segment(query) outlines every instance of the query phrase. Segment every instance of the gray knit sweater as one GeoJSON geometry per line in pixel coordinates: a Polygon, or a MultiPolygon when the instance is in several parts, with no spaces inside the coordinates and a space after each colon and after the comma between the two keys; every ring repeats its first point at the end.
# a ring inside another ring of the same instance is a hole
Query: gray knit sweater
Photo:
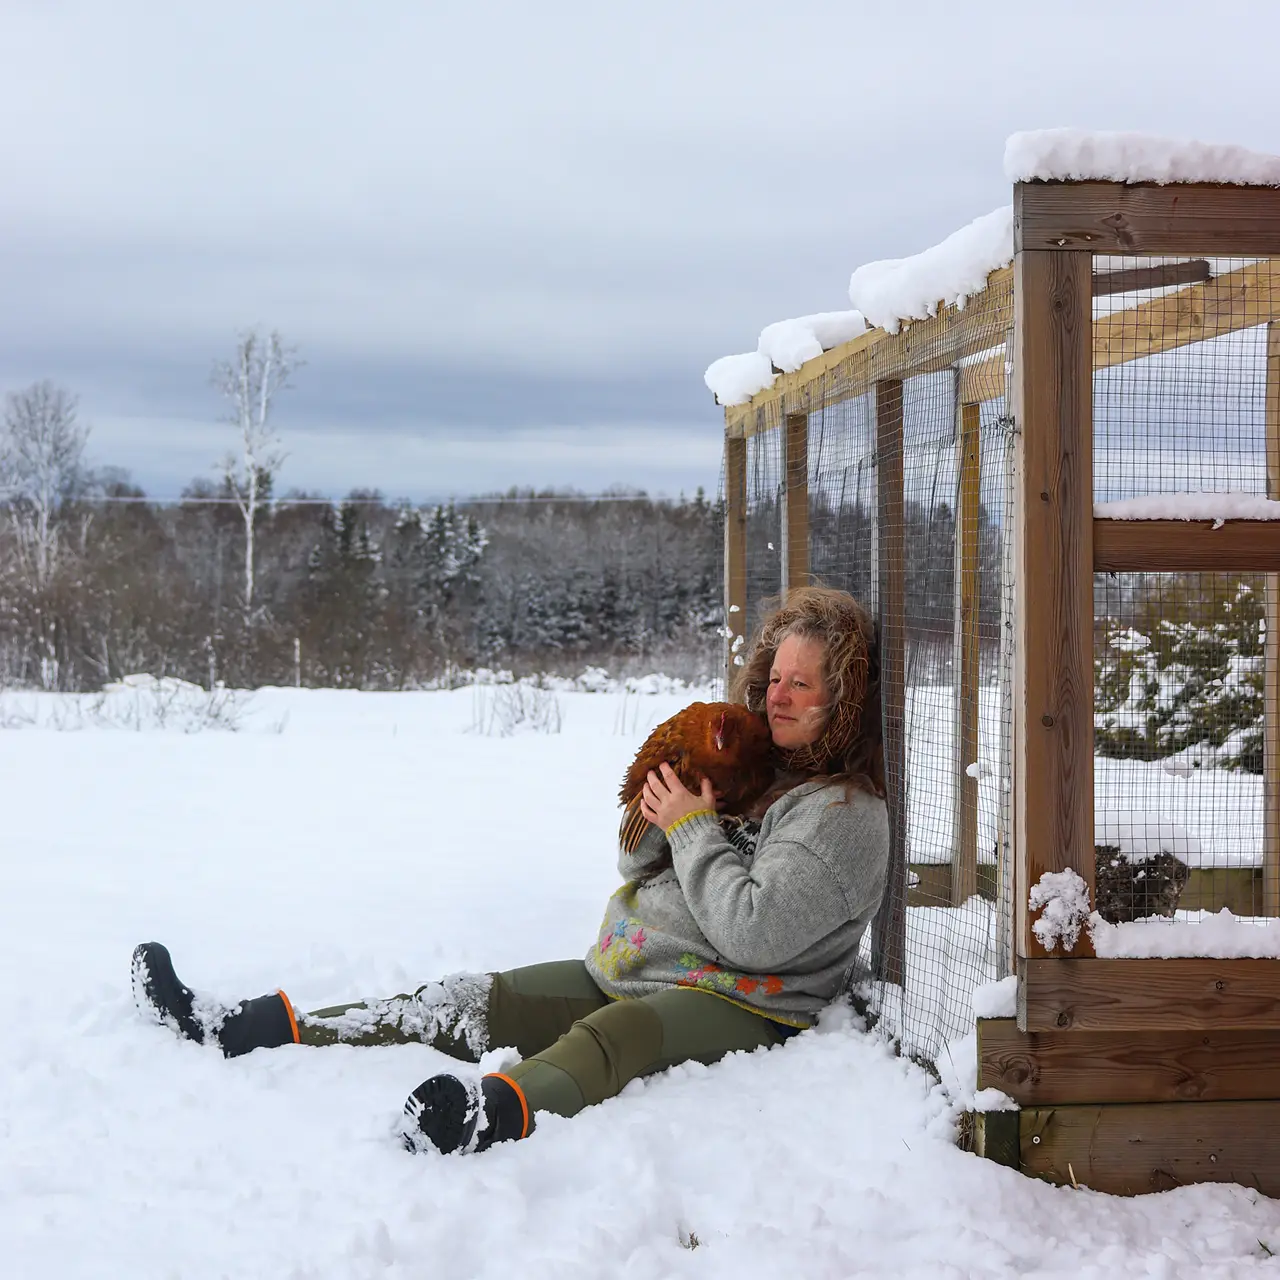
{"type": "Polygon", "coordinates": [[[627,882],[610,898],[597,942],[585,960],[593,979],[610,997],[639,997],[676,985],[706,990],[779,1021],[802,1027],[812,1025],[820,1009],[838,994],[854,966],[862,934],[880,904],[888,856],[888,826],[885,802],[855,788],[846,796],[844,785],[815,780],[784,794],[766,810],[757,832],[703,810],[680,821],[666,834],[650,825],[634,854],[619,854],[619,870],[627,882]],[[669,848],[674,866],[651,874],[669,848]]]}

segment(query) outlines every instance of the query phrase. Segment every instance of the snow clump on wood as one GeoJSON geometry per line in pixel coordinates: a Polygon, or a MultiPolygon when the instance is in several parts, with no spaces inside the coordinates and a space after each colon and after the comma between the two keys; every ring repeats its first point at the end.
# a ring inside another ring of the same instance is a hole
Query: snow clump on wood
{"type": "Polygon", "coordinates": [[[1075,870],[1069,868],[1061,872],[1045,872],[1030,891],[1029,904],[1031,911],[1041,910],[1042,914],[1032,927],[1037,938],[1047,951],[1053,951],[1060,942],[1064,951],[1071,952],[1078,940],[1082,928],[1090,916],[1088,888],[1084,880],[1075,870]]]}
{"type": "Polygon", "coordinates": [[[936,245],[910,257],[870,262],[853,271],[849,286],[849,298],[871,323],[895,334],[903,320],[926,319],[936,314],[939,303],[963,307],[970,297],[985,290],[990,272],[1009,265],[1013,259],[1013,206],[1007,204],[973,221],[936,245]]]}

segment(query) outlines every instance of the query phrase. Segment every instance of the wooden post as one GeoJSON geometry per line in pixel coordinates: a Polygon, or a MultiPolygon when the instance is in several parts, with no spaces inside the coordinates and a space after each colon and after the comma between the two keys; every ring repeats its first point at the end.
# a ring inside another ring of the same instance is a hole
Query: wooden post
{"type": "Polygon", "coordinates": [[[951,904],[960,906],[977,892],[979,779],[969,771],[978,761],[979,721],[979,580],[978,510],[980,498],[980,405],[972,403],[958,405],[956,532],[954,587],[954,638],[953,677],[955,704],[953,743],[953,834],[951,904]]]}
{"type": "MultiPolygon", "coordinates": [[[[1018,946],[1015,937],[1016,912],[1013,889],[1016,878],[1016,853],[1013,827],[1014,805],[1014,761],[1017,750],[1013,710],[1014,701],[1013,674],[1015,667],[1015,611],[1016,523],[1011,500],[1017,477],[1015,425],[1006,402],[1002,456],[1002,479],[1005,501],[1001,516],[1000,581],[1000,640],[999,657],[1000,711],[997,811],[997,910],[999,978],[1015,972],[1018,946]]],[[[1006,334],[1002,386],[1012,386],[1012,364],[1015,341],[1012,327],[1006,334]]]]}
{"type": "Polygon", "coordinates": [[[874,395],[877,441],[877,498],[880,656],[881,660],[881,687],[890,846],[885,891],[873,928],[873,976],[879,980],[900,985],[905,981],[907,873],[906,845],[907,764],[905,726],[905,550],[903,452],[903,396],[901,379],[877,382],[874,395]]]}
{"type": "MultiPolygon", "coordinates": [[[[1263,781],[1264,820],[1263,827],[1263,915],[1280,916],[1280,574],[1271,573],[1266,576],[1263,726],[1264,730],[1263,781]]],[[[1280,497],[1280,321],[1273,320],[1267,325],[1265,427],[1267,480],[1267,496],[1273,499],[1280,497]]]]}
{"type": "MultiPolygon", "coordinates": [[[[1012,391],[1017,427],[1015,665],[1015,844],[1017,864],[1014,887],[1020,956],[1047,955],[1033,931],[1027,895],[1044,873],[1074,869],[1086,883],[1092,903],[1094,889],[1092,585],[1092,384],[1091,253],[1083,251],[1019,250],[1015,257],[1015,364],[1012,391]]],[[[1089,938],[1082,934],[1072,955],[1092,955],[1089,938]]]]}
{"type": "Polygon", "coordinates": [[[736,669],[733,657],[738,656],[745,640],[746,618],[746,543],[747,521],[746,478],[746,439],[739,437],[725,437],[726,502],[724,538],[726,643],[726,681],[725,696],[728,697],[736,669]]]}
{"type": "Polygon", "coordinates": [[[783,595],[793,587],[808,583],[809,567],[808,430],[808,413],[786,415],[783,433],[783,509],[781,513],[781,588],[783,595]]]}

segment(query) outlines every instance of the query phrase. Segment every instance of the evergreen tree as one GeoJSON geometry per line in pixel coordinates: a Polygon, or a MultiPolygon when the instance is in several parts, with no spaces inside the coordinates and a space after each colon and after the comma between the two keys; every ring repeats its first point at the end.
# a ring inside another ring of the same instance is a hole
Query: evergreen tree
{"type": "Polygon", "coordinates": [[[1231,592],[1212,600],[1208,620],[1154,615],[1142,628],[1114,626],[1106,633],[1105,646],[1095,659],[1095,749],[1104,756],[1151,760],[1166,757],[1191,747],[1207,748],[1215,762],[1226,767],[1261,773],[1263,696],[1262,605],[1252,583],[1237,582],[1231,592]]]}

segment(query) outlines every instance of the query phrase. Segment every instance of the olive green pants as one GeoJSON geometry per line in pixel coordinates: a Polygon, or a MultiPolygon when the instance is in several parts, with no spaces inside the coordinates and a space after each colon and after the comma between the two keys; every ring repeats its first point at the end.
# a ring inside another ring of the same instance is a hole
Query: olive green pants
{"type": "Polygon", "coordinates": [[[715,1062],[729,1052],[779,1044],[786,1032],[769,1019],[707,992],[677,986],[637,999],[611,1000],[595,984],[581,960],[544,963],[495,974],[460,975],[387,1000],[335,1006],[298,1016],[299,1039],[304,1045],[426,1043],[455,1058],[475,1062],[489,1048],[514,1046],[523,1060],[505,1074],[520,1084],[532,1112],[546,1110],[566,1117],[616,1094],[631,1080],[686,1061],[715,1062]]]}

